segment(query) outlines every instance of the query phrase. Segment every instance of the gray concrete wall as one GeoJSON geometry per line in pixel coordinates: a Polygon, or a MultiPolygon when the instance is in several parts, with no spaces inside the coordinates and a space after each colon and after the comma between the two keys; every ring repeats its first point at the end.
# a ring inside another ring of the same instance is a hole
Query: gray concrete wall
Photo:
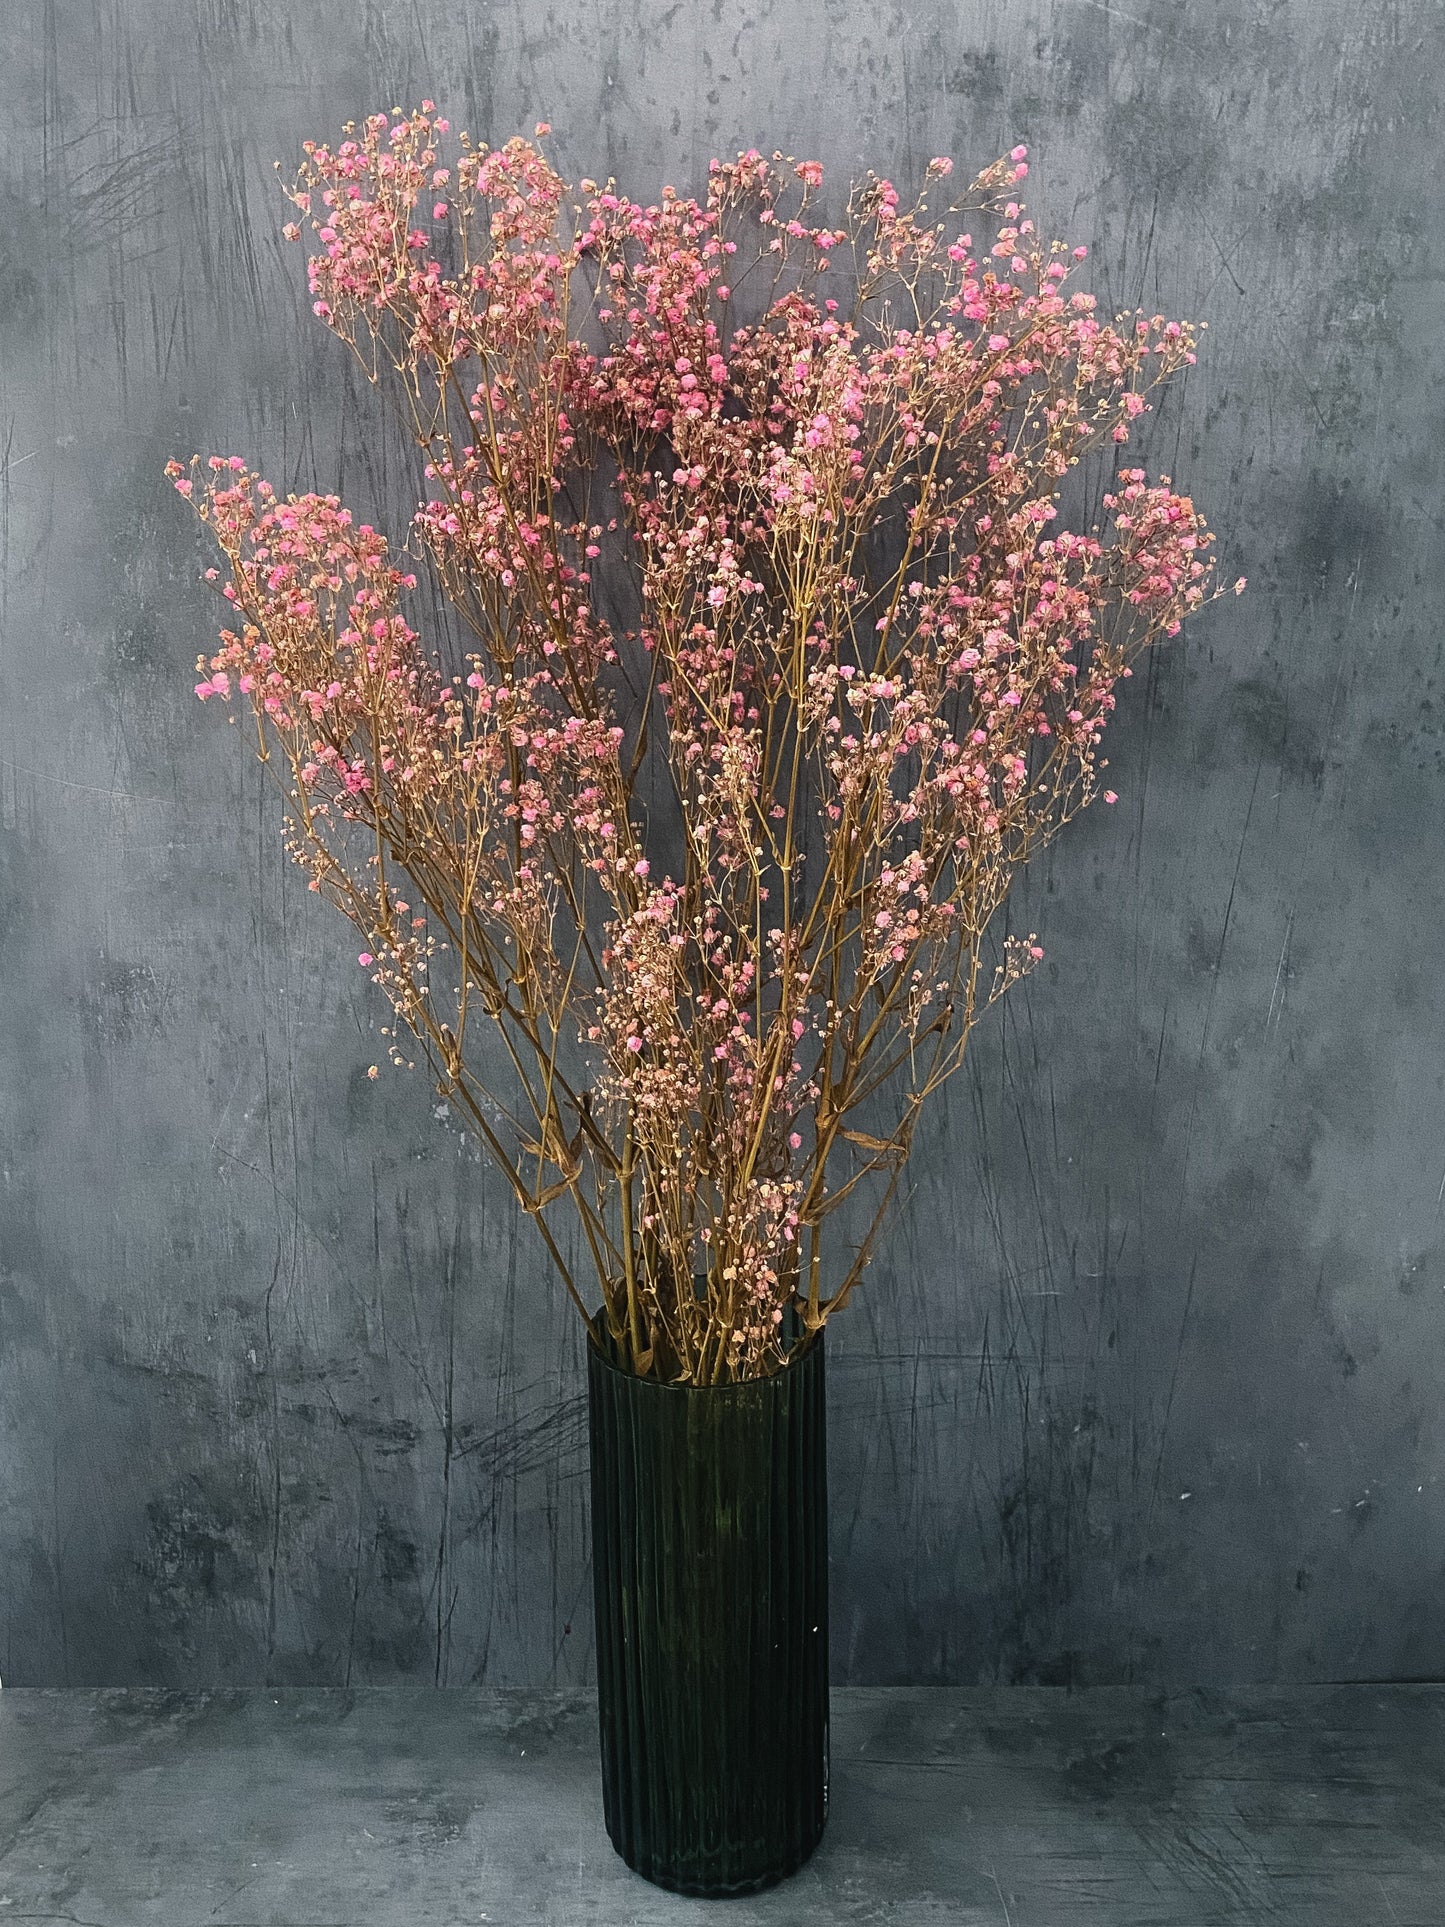
{"type": "Polygon", "coordinates": [[[913,179],[935,151],[975,165],[1028,140],[1034,210],[1092,247],[1099,295],[1208,319],[1207,350],[1155,452],[1206,504],[1253,593],[1209,615],[1130,688],[1112,750],[1120,806],[1081,822],[1028,884],[1019,916],[1049,947],[923,1138],[913,1195],[867,1289],[832,1341],[836,1677],[851,1681],[1334,1679],[1444,1673],[1445,1006],[1441,1004],[1442,534],[1445,9],[1435,0],[930,0],[544,6],[536,0],[4,0],[0,172],[0,1675],[8,1682],[581,1682],[589,1670],[580,1335],[501,1192],[416,1078],[365,1082],[381,1012],[353,966],[348,932],[288,873],[259,774],[190,694],[190,665],[213,625],[194,531],[159,473],[168,454],[234,448],[287,484],[334,486],[377,513],[407,499],[404,464],[300,294],[271,165],[354,114],[431,94],[477,135],[499,139],[545,115],[573,174],[614,172],[636,191],[701,183],[708,156],[754,142],[913,179]]]}

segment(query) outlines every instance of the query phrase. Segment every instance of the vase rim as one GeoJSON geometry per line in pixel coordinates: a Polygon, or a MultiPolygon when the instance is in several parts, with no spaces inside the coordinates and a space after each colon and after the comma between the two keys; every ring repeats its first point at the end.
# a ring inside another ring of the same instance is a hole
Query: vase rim
{"type": "Polygon", "coordinates": [[[788,1377],[793,1369],[821,1350],[824,1330],[822,1326],[795,1344],[783,1365],[774,1372],[712,1385],[701,1385],[690,1381],[666,1380],[631,1372],[611,1358],[598,1340],[598,1329],[605,1327],[605,1306],[600,1306],[585,1324],[588,1351],[605,1371],[630,1383],[658,1391],[685,1394],[713,1394],[743,1391],[751,1387],[769,1385],[788,1377]]]}

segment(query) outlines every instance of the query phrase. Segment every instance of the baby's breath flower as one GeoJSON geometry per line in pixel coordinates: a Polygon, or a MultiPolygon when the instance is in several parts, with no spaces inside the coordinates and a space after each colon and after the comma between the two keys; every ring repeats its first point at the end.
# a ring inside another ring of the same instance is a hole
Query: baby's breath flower
{"type": "Polygon", "coordinates": [[[1068,284],[1086,250],[1045,241],[1013,191],[1028,172],[1023,145],[984,170],[964,196],[970,228],[935,223],[893,183],[868,176],[837,226],[814,219],[823,167],[748,151],[712,165],[700,199],[668,189],[646,204],[586,179],[578,206],[534,141],[472,144],[425,102],[306,146],[287,237],[308,236],[312,310],[369,371],[392,370],[421,436],[426,490],[411,536],[478,641],[445,675],[425,635],[416,575],[333,495],[279,493],[234,456],[167,468],[219,545],[226,622],[195,691],[247,720],[285,794],[287,849],[360,935],[358,961],[389,1006],[387,1057],[399,1069],[424,1061],[439,1093],[494,1156],[582,1312],[600,1301],[634,1368],[695,1381],[767,1373],[786,1359],[791,1308],[812,1331],[845,1304],[866,1267],[924,1105],[958,1066],[983,1010],[1044,958],[1038,937],[996,939],[997,918],[1020,867],[1101,791],[1101,740],[1132,659],[1212,599],[1209,529],[1168,477],[1118,467],[1097,529],[1060,527],[1063,484],[1084,453],[1126,443],[1154,388],[1194,361],[1194,331],[1159,314],[1100,321],[1094,296],[1068,284]],[[849,1197],[874,1214],[862,1242],[824,1263],[830,1216],[849,1197]],[[851,240],[858,301],[820,296],[830,253],[851,240]],[[774,292],[734,327],[732,291],[757,262],[774,292]],[[574,1245],[597,1260],[590,1291],[572,1271],[574,1245]],[[551,1228],[569,1206],[584,1236],[551,1228]]]}

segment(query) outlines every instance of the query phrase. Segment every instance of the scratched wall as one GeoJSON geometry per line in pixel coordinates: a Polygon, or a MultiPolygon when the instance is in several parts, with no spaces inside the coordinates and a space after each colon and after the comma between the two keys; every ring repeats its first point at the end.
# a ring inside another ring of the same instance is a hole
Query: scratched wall
{"type": "Polygon", "coordinates": [[[832,1341],[835,1666],[840,1681],[1331,1679],[1444,1673],[1445,1001],[1441,1001],[1442,533],[1445,9],[1435,0],[999,0],[681,5],[619,0],[5,0],[0,175],[0,1674],[8,1683],[583,1682],[589,1668],[580,1338],[498,1188],[414,1078],[365,1082],[381,1016],[336,922],[288,875],[259,775],[189,695],[189,668],[213,621],[190,521],[159,475],[168,454],[234,448],[288,484],[338,487],[361,508],[392,514],[414,485],[299,291],[271,163],[354,114],[431,94],[477,135],[499,139],[546,115],[573,174],[613,172],[636,191],[701,182],[709,155],[754,142],[913,179],[935,151],[975,165],[1026,139],[1034,208],[1092,247],[1099,295],[1208,319],[1207,351],[1154,451],[1205,503],[1253,592],[1213,613],[1130,687],[1114,745],[1118,807],[1077,824],[1019,906],[1050,959],[989,1031],[920,1148],[915,1189],[869,1290],[832,1341]]]}

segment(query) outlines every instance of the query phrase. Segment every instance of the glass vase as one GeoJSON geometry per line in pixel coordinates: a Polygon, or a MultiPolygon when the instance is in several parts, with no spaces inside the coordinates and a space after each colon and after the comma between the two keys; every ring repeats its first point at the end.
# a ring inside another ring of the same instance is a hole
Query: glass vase
{"type": "Polygon", "coordinates": [[[618,1854],[643,1877],[679,1893],[717,1897],[751,1892],[788,1876],[806,1860],[822,1835],[828,1800],[828,1672],[825,1381],[821,1332],[770,1378],[716,1387],[682,1386],[636,1377],[613,1360],[604,1326],[589,1339],[589,1398],[596,1647],[605,1824],[618,1854]]]}

